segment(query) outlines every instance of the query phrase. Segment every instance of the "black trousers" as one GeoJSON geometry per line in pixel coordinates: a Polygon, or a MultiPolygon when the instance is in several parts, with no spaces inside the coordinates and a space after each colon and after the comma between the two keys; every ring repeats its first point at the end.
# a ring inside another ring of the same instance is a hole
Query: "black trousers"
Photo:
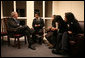
{"type": "Polygon", "coordinates": [[[46,38],[54,47],[56,47],[57,41],[57,31],[51,31],[47,33],[46,38]]]}
{"type": "Polygon", "coordinates": [[[62,33],[58,33],[57,38],[57,42],[56,49],[57,51],[61,50],[65,50],[68,51],[69,49],[69,44],[68,33],[66,32],[62,33]]]}
{"type": "Polygon", "coordinates": [[[33,38],[32,38],[34,43],[36,43],[38,40],[38,43],[42,43],[43,41],[43,29],[35,29],[33,35],[32,34],[33,38]]]}
{"type": "Polygon", "coordinates": [[[27,25],[25,25],[23,26],[18,28],[16,32],[15,33],[23,34],[27,36],[28,44],[29,42],[29,46],[30,48],[33,42],[32,38],[29,36],[32,35],[34,31],[30,29],[27,25]]]}

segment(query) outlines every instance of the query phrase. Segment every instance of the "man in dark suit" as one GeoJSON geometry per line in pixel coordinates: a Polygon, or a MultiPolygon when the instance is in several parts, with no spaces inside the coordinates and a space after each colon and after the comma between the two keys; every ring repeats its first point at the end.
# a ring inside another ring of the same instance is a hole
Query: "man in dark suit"
{"type": "Polygon", "coordinates": [[[7,25],[9,29],[9,32],[17,33],[21,34],[25,34],[27,36],[28,42],[29,43],[28,48],[32,48],[30,49],[35,50],[35,47],[32,46],[32,38],[31,40],[32,30],[26,25],[22,25],[24,26],[20,25],[20,23],[18,19],[17,21],[18,15],[18,13],[16,12],[12,12],[11,15],[13,17],[7,20],[7,25]]]}
{"type": "Polygon", "coordinates": [[[44,22],[42,18],[40,18],[39,13],[35,13],[35,19],[33,19],[33,21],[32,25],[35,31],[33,37],[35,38],[33,38],[36,43],[37,38],[38,40],[39,38],[39,44],[42,44],[43,38],[43,32],[44,22]],[[36,35],[37,34],[39,35],[36,35]]]}

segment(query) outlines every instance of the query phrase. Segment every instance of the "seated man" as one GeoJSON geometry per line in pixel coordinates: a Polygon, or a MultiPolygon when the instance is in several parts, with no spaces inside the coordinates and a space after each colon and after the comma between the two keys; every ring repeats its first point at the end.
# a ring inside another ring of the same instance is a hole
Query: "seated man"
{"type": "Polygon", "coordinates": [[[42,44],[43,38],[43,29],[44,23],[43,18],[42,20],[39,16],[39,13],[35,13],[35,19],[33,21],[32,25],[35,31],[33,35],[33,39],[36,43],[37,38],[39,40],[39,44],[42,44]]]}
{"type": "Polygon", "coordinates": [[[12,12],[11,14],[12,18],[10,18],[6,21],[8,22],[7,25],[9,29],[9,32],[21,34],[25,34],[27,36],[28,42],[29,43],[28,48],[30,48],[34,50],[36,49],[32,46],[32,39],[30,37],[31,33],[32,35],[32,30],[26,25],[22,26],[20,25],[18,19],[17,21],[18,15],[18,13],[16,12],[12,12]]]}

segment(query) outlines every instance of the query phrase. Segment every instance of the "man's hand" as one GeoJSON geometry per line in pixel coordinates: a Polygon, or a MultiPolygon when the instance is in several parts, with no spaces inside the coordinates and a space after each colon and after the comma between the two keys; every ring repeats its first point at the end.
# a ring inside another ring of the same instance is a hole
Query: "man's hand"
{"type": "Polygon", "coordinates": [[[29,28],[32,30],[34,30],[34,28],[29,28]]]}
{"type": "Polygon", "coordinates": [[[38,25],[35,25],[36,28],[38,25]]]}
{"type": "Polygon", "coordinates": [[[36,25],[39,27],[40,25],[41,24],[36,25]]]}
{"type": "Polygon", "coordinates": [[[22,27],[21,24],[20,27],[22,27]]]}
{"type": "Polygon", "coordinates": [[[41,25],[39,24],[37,25],[35,25],[35,27],[39,27],[41,25]]]}
{"type": "Polygon", "coordinates": [[[72,34],[72,31],[68,31],[69,34],[72,34]]]}

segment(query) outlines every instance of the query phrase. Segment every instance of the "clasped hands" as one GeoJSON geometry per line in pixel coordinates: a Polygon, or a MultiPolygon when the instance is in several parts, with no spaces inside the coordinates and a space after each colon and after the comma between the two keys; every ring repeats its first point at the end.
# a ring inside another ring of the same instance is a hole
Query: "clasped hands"
{"type": "Polygon", "coordinates": [[[57,28],[51,27],[48,28],[51,29],[53,31],[57,30],[57,28]]]}
{"type": "Polygon", "coordinates": [[[41,25],[39,24],[37,25],[35,25],[35,27],[39,27],[41,25]]]}

